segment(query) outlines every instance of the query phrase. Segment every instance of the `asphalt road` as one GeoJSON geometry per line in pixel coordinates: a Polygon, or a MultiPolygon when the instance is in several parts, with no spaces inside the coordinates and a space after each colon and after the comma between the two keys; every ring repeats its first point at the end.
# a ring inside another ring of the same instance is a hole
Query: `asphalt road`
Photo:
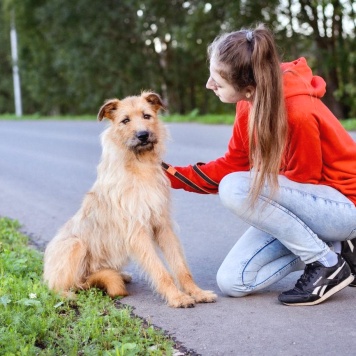
{"type": "MultiPolygon", "coordinates": [[[[190,267],[197,283],[204,288],[214,290],[219,296],[216,304],[200,304],[192,309],[173,309],[166,306],[159,297],[152,292],[135,265],[128,266],[135,279],[128,289],[132,295],[122,300],[133,307],[135,313],[167,331],[188,349],[197,354],[208,355],[349,355],[355,354],[356,342],[356,323],[355,314],[356,288],[346,288],[321,305],[312,307],[285,307],[276,300],[280,292],[293,286],[299,274],[295,273],[260,293],[240,299],[225,297],[219,291],[214,277],[225,255],[247,227],[221,206],[218,196],[208,196],[173,190],[173,214],[178,226],[177,231],[182,241],[190,267]]],[[[94,182],[100,154],[99,136],[105,125],[97,122],[49,121],[0,121],[0,215],[18,219],[23,225],[23,231],[30,236],[35,245],[42,249],[60,227],[78,208],[84,194],[94,182]]],[[[224,153],[231,131],[230,126],[205,126],[193,124],[169,124],[172,139],[168,144],[165,160],[175,165],[181,165],[214,159],[224,153]]]]}

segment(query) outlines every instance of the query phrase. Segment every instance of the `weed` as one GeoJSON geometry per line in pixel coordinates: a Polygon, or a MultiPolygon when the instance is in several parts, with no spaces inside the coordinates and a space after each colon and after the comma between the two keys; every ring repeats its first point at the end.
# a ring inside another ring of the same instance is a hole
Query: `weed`
{"type": "Polygon", "coordinates": [[[173,355],[173,342],[159,330],[145,323],[141,319],[132,316],[132,311],[126,306],[114,302],[100,291],[95,289],[78,293],[76,300],[66,300],[51,292],[41,281],[42,271],[42,253],[28,247],[28,238],[18,231],[20,225],[15,221],[0,217],[0,345],[1,355],[113,355],[117,356],[142,355],[173,355]]]}

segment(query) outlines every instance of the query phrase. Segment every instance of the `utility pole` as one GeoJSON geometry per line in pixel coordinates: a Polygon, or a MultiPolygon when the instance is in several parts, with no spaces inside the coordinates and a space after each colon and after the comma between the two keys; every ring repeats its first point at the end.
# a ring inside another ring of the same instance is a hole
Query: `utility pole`
{"type": "Polygon", "coordinates": [[[12,61],[13,71],[14,96],[15,102],[15,112],[17,117],[22,117],[22,107],[21,90],[18,63],[17,39],[17,34],[15,24],[15,20],[14,11],[12,11],[11,26],[10,32],[11,46],[12,61]]]}

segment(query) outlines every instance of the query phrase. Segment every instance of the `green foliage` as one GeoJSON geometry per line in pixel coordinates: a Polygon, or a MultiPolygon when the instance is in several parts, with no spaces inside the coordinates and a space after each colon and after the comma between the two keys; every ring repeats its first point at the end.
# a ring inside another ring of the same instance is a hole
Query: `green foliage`
{"type": "Polygon", "coordinates": [[[354,47],[355,31],[355,13],[348,2],[334,1],[313,2],[303,1],[236,1],[212,0],[208,2],[200,0],[139,0],[101,1],[70,0],[0,0],[0,21],[0,113],[13,112],[12,80],[9,35],[11,14],[14,10],[19,42],[20,70],[23,98],[24,112],[28,114],[38,113],[42,115],[71,114],[95,114],[105,99],[137,94],[143,89],[149,89],[159,92],[167,102],[170,113],[186,114],[197,108],[200,114],[230,112],[230,108],[223,104],[211,93],[204,88],[208,75],[208,64],[206,58],[206,47],[219,33],[251,26],[258,22],[265,22],[273,28],[284,60],[290,60],[305,55],[315,71],[325,77],[328,84],[328,91],[325,99],[328,105],[338,117],[354,116],[356,111],[354,96],[356,90],[355,51],[354,47]]]}
{"type": "Polygon", "coordinates": [[[11,52],[9,30],[9,25],[6,19],[6,15],[4,11],[2,11],[1,4],[0,0],[0,79],[0,111],[1,113],[14,111],[13,86],[12,78],[11,59],[11,52]]]}
{"type": "Polygon", "coordinates": [[[41,281],[42,269],[42,253],[27,247],[28,239],[18,231],[19,225],[16,221],[0,218],[0,349],[2,355],[134,355],[172,355],[172,342],[151,326],[146,327],[141,319],[131,317],[130,309],[119,304],[95,289],[79,293],[77,299],[70,301],[61,299],[49,291],[41,281]]]}

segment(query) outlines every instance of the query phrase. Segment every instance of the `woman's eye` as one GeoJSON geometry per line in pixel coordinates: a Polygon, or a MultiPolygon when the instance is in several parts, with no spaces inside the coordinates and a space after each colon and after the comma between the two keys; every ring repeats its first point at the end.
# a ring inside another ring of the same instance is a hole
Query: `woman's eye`
{"type": "Polygon", "coordinates": [[[131,120],[128,118],[126,118],[122,120],[121,123],[126,124],[131,120]]]}
{"type": "Polygon", "coordinates": [[[149,119],[151,118],[151,115],[147,114],[145,114],[144,113],[143,118],[148,120],[149,119]]]}

